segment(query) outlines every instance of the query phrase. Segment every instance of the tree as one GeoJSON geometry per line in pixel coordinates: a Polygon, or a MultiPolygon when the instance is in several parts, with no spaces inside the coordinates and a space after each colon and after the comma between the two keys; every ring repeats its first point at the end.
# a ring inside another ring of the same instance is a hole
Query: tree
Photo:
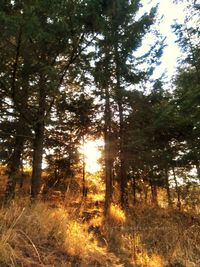
{"type": "Polygon", "coordinates": [[[110,119],[112,110],[110,103],[111,103],[110,99],[112,98],[117,108],[118,114],[118,154],[120,165],[119,172],[121,188],[121,204],[123,208],[127,207],[128,202],[127,181],[126,165],[125,152],[124,123],[125,95],[126,87],[138,84],[145,76],[145,72],[139,70],[137,67],[139,60],[134,54],[141,45],[143,37],[153,23],[156,9],[151,10],[150,14],[146,14],[138,19],[135,16],[140,6],[140,1],[135,1],[133,2],[116,0],[118,1],[110,1],[105,10],[105,20],[106,22],[102,31],[103,38],[100,39],[98,48],[101,54],[97,63],[97,67],[102,66],[101,71],[105,67],[107,73],[98,81],[104,93],[106,115],[105,118],[105,141],[106,145],[105,150],[105,154],[108,159],[105,164],[106,168],[106,181],[107,186],[106,193],[106,207],[109,206],[111,195],[111,180],[112,178],[110,170],[112,166],[109,162],[111,144],[111,140],[109,140],[111,121],[110,119]]]}
{"type": "Polygon", "coordinates": [[[64,1],[52,1],[49,3],[42,1],[38,1],[34,3],[30,1],[14,1],[9,4],[2,4],[1,21],[1,25],[2,29],[7,29],[3,36],[4,40],[1,44],[3,58],[2,70],[3,80],[1,84],[12,100],[17,111],[34,132],[33,145],[32,184],[31,194],[34,199],[39,192],[41,176],[45,125],[55,99],[58,96],[61,85],[65,84],[70,81],[66,78],[75,66],[75,63],[80,54],[92,43],[94,36],[92,27],[88,23],[88,11],[91,15],[90,4],[95,7],[89,0],[87,6],[84,2],[64,1]],[[26,81],[26,86],[23,86],[24,80],[26,81]],[[7,48],[6,43],[11,47],[7,48]]]}
{"type": "Polygon", "coordinates": [[[194,9],[191,9],[192,16],[191,18],[191,14],[187,14],[185,21],[186,21],[185,25],[175,25],[174,27],[178,38],[178,42],[185,56],[182,60],[183,65],[179,68],[178,73],[176,77],[175,84],[176,88],[175,93],[175,98],[178,112],[181,118],[182,125],[186,127],[187,126],[188,131],[185,131],[185,140],[187,143],[187,147],[185,151],[186,152],[183,157],[186,161],[190,162],[191,166],[196,166],[198,178],[200,179],[200,145],[199,141],[200,131],[199,123],[200,117],[199,118],[200,80],[200,48],[198,40],[199,40],[200,28],[199,30],[198,12],[194,11],[194,9]],[[193,25],[191,26],[190,22],[193,22],[193,25]]]}

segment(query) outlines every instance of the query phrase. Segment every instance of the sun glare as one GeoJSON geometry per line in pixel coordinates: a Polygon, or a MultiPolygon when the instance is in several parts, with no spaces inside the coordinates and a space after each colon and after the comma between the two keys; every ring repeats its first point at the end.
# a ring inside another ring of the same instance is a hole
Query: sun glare
{"type": "Polygon", "coordinates": [[[101,170],[101,165],[99,162],[100,157],[101,159],[102,154],[100,150],[100,149],[103,145],[103,140],[99,139],[94,141],[90,140],[86,141],[84,145],[80,150],[81,150],[81,153],[83,153],[85,157],[85,168],[86,172],[93,173],[94,173],[101,170]]]}

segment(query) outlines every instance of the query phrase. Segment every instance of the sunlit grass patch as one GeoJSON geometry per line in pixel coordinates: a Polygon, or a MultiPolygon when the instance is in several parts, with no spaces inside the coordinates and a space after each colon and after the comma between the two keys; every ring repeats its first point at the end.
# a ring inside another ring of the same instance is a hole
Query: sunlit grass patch
{"type": "Polygon", "coordinates": [[[115,223],[118,224],[122,224],[126,222],[126,216],[124,211],[117,205],[112,204],[110,207],[109,214],[109,219],[115,223]]]}
{"type": "Polygon", "coordinates": [[[53,209],[45,203],[39,202],[32,204],[28,201],[20,201],[20,203],[13,203],[8,209],[6,208],[0,210],[0,266],[18,267],[27,266],[66,266],[70,266],[71,262],[77,266],[119,266],[117,257],[108,251],[106,247],[99,246],[95,237],[92,233],[88,233],[88,229],[76,215],[67,213],[69,212],[62,206],[53,209]]]}
{"type": "Polygon", "coordinates": [[[117,266],[123,266],[118,263],[118,260],[116,256],[108,251],[106,247],[99,246],[97,241],[93,233],[89,233],[87,228],[85,224],[85,226],[79,222],[74,220],[69,220],[66,224],[65,230],[63,234],[64,241],[62,244],[62,249],[66,252],[71,256],[75,258],[77,257],[77,261],[81,260],[81,266],[117,266]]]}
{"type": "MultiPolygon", "coordinates": [[[[110,211],[110,216],[105,218],[101,209],[90,206],[95,203],[86,202],[78,206],[69,205],[67,208],[61,205],[53,208],[51,203],[35,202],[34,204],[26,199],[21,199],[17,202],[15,202],[8,208],[4,208],[0,210],[0,266],[12,267],[33,266],[41,267],[59,266],[64,267],[71,266],[72,262],[75,266],[86,267],[90,266],[113,267],[121,266],[162,267],[176,263],[195,267],[199,266],[200,240],[199,234],[200,228],[200,218],[196,215],[164,209],[158,207],[136,206],[125,214],[117,205],[112,205],[110,211]],[[84,213],[91,215],[90,220],[83,220],[84,213]]],[[[77,203],[76,199],[73,200],[77,203]]]]}
{"type": "Polygon", "coordinates": [[[111,251],[113,251],[121,260],[125,265],[130,266],[153,267],[165,267],[165,262],[161,254],[151,251],[146,248],[146,244],[143,241],[139,232],[135,231],[126,219],[126,224],[122,224],[110,222],[110,220],[107,220],[102,227],[103,233],[107,240],[108,245],[111,251]]]}
{"type": "Polygon", "coordinates": [[[89,194],[89,199],[90,197],[91,201],[96,202],[104,202],[104,193],[97,193],[99,194],[96,193],[94,194],[89,194]]]}
{"type": "MultiPolygon", "coordinates": [[[[162,267],[166,266],[162,258],[161,257],[161,256],[155,254],[149,255],[144,251],[139,255],[137,257],[137,264],[142,265],[140,266],[156,267],[162,267]]],[[[135,264],[134,261],[133,264],[135,264]]]]}
{"type": "Polygon", "coordinates": [[[134,266],[140,266],[157,267],[161,267],[165,265],[161,256],[155,253],[151,253],[146,250],[145,246],[146,245],[142,243],[140,235],[137,232],[137,235],[134,231],[130,234],[131,233],[121,233],[121,237],[120,241],[121,247],[126,257],[129,255],[130,261],[133,265],[134,266]]]}
{"type": "Polygon", "coordinates": [[[104,220],[102,216],[98,216],[93,218],[90,220],[90,225],[95,226],[101,226],[103,224],[104,220]]]}
{"type": "Polygon", "coordinates": [[[164,267],[165,266],[191,266],[198,267],[200,263],[199,254],[200,256],[200,238],[199,234],[200,228],[200,217],[185,213],[151,206],[139,206],[139,205],[128,211],[125,223],[120,224],[118,219],[105,220],[102,226],[102,233],[106,238],[109,248],[128,266],[164,267]]]}
{"type": "Polygon", "coordinates": [[[144,260],[149,261],[148,266],[159,260],[163,261],[164,266],[174,263],[181,266],[198,266],[197,262],[199,259],[200,248],[198,244],[200,243],[199,233],[200,229],[200,218],[193,219],[193,217],[189,214],[166,209],[149,207],[140,207],[138,206],[132,211],[127,224],[130,228],[129,233],[134,232],[140,237],[140,249],[138,250],[137,257],[144,260]]]}
{"type": "Polygon", "coordinates": [[[105,261],[107,257],[106,254],[106,250],[97,246],[97,243],[92,235],[93,234],[88,234],[81,224],[75,221],[71,221],[67,223],[66,231],[65,229],[64,234],[64,241],[62,245],[64,251],[65,251],[69,254],[74,257],[80,257],[81,259],[85,264],[90,262],[91,260],[93,261],[100,262],[104,261],[105,258],[105,261]]]}

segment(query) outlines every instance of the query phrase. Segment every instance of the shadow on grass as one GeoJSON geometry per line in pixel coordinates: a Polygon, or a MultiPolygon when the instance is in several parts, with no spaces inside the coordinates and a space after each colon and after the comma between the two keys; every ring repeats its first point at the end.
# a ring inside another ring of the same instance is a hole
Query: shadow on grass
{"type": "Polygon", "coordinates": [[[104,239],[109,250],[117,256],[124,267],[138,266],[145,267],[160,267],[164,266],[169,267],[196,267],[200,266],[200,234],[200,218],[189,213],[180,212],[175,210],[169,210],[156,207],[143,207],[139,206],[129,210],[129,214],[124,221],[115,214],[120,214],[117,210],[108,218],[103,221],[101,226],[100,233],[101,238],[104,239]]]}

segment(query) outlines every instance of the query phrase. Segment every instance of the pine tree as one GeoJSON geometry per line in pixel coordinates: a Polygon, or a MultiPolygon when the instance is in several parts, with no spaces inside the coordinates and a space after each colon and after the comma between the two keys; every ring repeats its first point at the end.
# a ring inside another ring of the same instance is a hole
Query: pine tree
{"type": "Polygon", "coordinates": [[[175,25],[174,27],[178,38],[178,42],[184,54],[182,61],[182,66],[179,68],[175,83],[176,88],[175,92],[175,96],[177,107],[178,113],[180,116],[180,121],[183,128],[187,129],[185,132],[185,140],[187,143],[187,148],[185,149],[185,153],[183,157],[183,161],[187,161],[191,166],[195,166],[197,171],[197,175],[200,180],[200,145],[199,141],[200,131],[199,122],[200,118],[199,115],[200,83],[200,55],[199,36],[200,32],[199,23],[198,16],[199,18],[199,11],[195,10],[193,6],[189,8],[190,13],[186,14],[185,23],[184,25],[175,25]]]}
{"type": "Polygon", "coordinates": [[[140,18],[136,18],[137,11],[139,10],[140,5],[140,1],[123,1],[118,0],[108,2],[105,6],[104,16],[105,22],[101,33],[102,37],[99,39],[98,46],[100,56],[98,57],[96,65],[98,69],[98,73],[99,77],[98,84],[103,93],[102,93],[105,103],[105,108],[106,114],[105,119],[105,154],[107,159],[105,163],[106,169],[106,183],[107,187],[106,192],[106,210],[109,206],[111,195],[111,182],[112,178],[111,173],[111,162],[109,162],[112,139],[110,141],[111,130],[109,130],[111,125],[110,118],[112,113],[111,98],[117,108],[118,112],[118,145],[120,166],[119,171],[121,190],[121,204],[123,208],[127,207],[128,200],[126,164],[125,151],[124,124],[125,92],[127,86],[138,84],[143,78],[144,80],[145,73],[137,69],[138,61],[134,53],[140,47],[143,38],[145,34],[154,21],[155,9],[151,10],[150,14],[146,14],[140,18]]]}
{"type": "Polygon", "coordinates": [[[46,121],[51,111],[52,106],[59,93],[60,86],[69,82],[69,73],[74,71],[76,61],[83,52],[92,43],[94,38],[93,25],[88,25],[88,13],[92,15],[92,9],[95,5],[89,2],[86,6],[84,2],[64,1],[52,1],[49,3],[42,1],[33,2],[29,1],[14,1],[9,4],[3,2],[0,17],[2,30],[6,29],[1,39],[2,72],[4,78],[1,85],[5,90],[14,104],[15,109],[31,128],[34,132],[33,147],[32,184],[31,194],[34,199],[39,192],[42,168],[42,160],[44,144],[44,134],[46,121]],[[26,86],[22,85],[26,80],[26,86]]]}

